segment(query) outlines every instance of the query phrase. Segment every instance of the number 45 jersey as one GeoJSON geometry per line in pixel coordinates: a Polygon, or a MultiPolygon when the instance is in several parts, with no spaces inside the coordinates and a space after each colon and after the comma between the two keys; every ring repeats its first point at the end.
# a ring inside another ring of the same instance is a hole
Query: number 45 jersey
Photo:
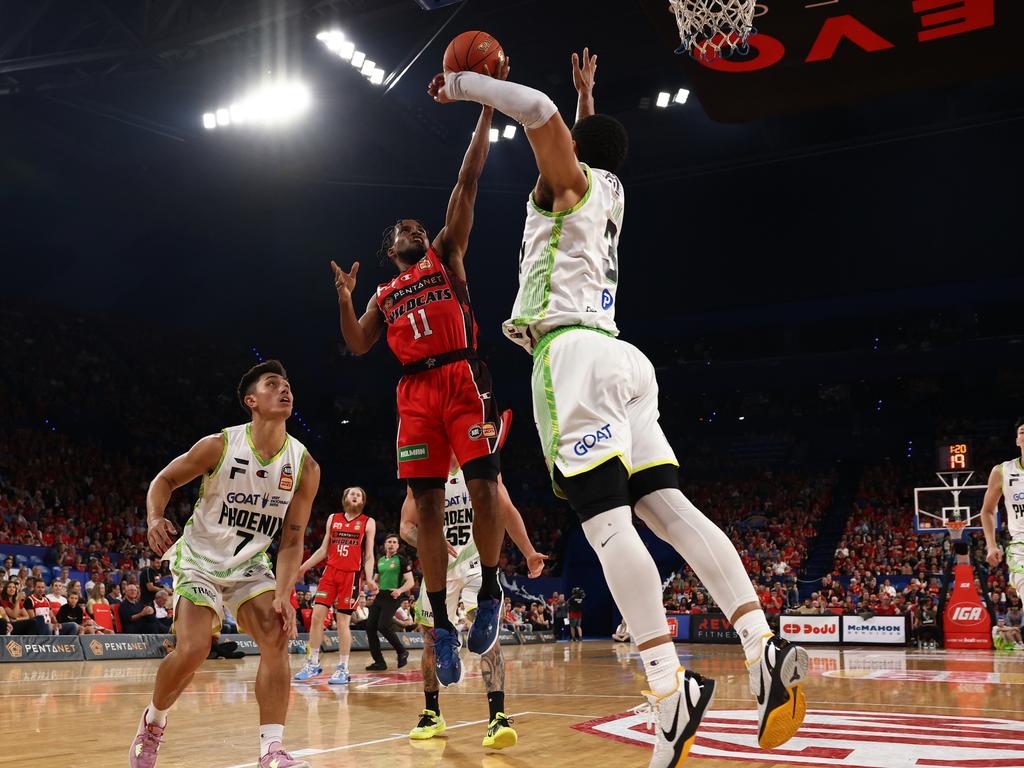
{"type": "Polygon", "coordinates": [[[210,473],[203,476],[199,498],[178,542],[171,551],[171,562],[178,568],[195,569],[215,578],[227,581],[243,577],[246,570],[257,565],[270,566],[265,552],[282,529],[284,517],[295,491],[299,487],[306,450],[302,443],[288,435],[276,455],[263,460],[256,451],[251,439],[251,423],[223,429],[224,447],[219,464],[210,473]]]}
{"type": "Polygon", "coordinates": [[[588,190],[576,205],[566,211],[550,212],[538,207],[532,193],[528,203],[519,263],[519,288],[511,318],[503,324],[503,332],[511,340],[531,352],[542,337],[558,327],[584,325],[618,336],[614,317],[618,272],[617,246],[624,212],[624,192],[620,181],[614,174],[580,164],[588,179],[588,190]]]}

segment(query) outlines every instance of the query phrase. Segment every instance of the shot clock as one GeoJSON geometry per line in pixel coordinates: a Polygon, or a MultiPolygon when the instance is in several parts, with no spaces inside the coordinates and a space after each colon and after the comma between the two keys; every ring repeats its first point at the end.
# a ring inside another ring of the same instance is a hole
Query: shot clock
{"type": "Polygon", "coordinates": [[[970,443],[965,440],[952,440],[939,442],[936,452],[937,460],[937,471],[942,472],[965,472],[973,470],[973,453],[970,443]]]}

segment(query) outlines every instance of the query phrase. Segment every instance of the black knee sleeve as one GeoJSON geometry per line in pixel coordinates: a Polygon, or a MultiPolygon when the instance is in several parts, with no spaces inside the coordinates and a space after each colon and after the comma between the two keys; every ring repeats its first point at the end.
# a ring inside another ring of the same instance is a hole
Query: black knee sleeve
{"type": "Polygon", "coordinates": [[[629,493],[631,502],[634,506],[638,500],[653,492],[668,488],[679,489],[679,474],[677,466],[670,464],[664,464],[648,468],[634,474],[628,479],[629,493]]]}
{"type": "Polygon", "coordinates": [[[443,490],[445,483],[444,478],[408,478],[407,483],[413,494],[414,498],[418,498],[422,494],[434,490],[443,490]]]}
{"type": "Polygon", "coordinates": [[[479,480],[496,481],[500,471],[500,459],[498,453],[494,453],[471,460],[461,467],[466,481],[479,480]]]}
{"type": "Polygon", "coordinates": [[[623,464],[615,457],[592,469],[571,477],[565,477],[556,466],[554,470],[554,480],[566,497],[581,521],[585,522],[599,514],[623,506],[630,506],[628,474],[623,464]]]}

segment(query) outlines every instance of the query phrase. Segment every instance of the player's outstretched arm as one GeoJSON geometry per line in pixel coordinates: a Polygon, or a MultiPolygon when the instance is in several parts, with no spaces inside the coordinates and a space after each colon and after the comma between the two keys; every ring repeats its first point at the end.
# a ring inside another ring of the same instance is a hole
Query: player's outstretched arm
{"type": "Polygon", "coordinates": [[[549,557],[536,551],[531,541],[520,513],[513,503],[499,474],[498,483],[499,503],[506,529],[510,537],[526,558],[529,576],[533,578],[540,576],[543,571],[544,563],[549,557]]]}
{"type": "Polygon", "coordinates": [[[307,453],[300,471],[301,475],[299,485],[289,505],[285,515],[277,557],[275,576],[277,584],[273,605],[274,609],[280,616],[285,633],[291,638],[296,637],[295,618],[295,611],[289,600],[295,585],[302,556],[304,541],[304,533],[309,520],[312,505],[319,487],[320,477],[320,467],[313,457],[307,453]]]}
{"type": "Polygon", "coordinates": [[[147,539],[152,550],[158,555],[163,555],[172,545],[177,532],[173,524],[164,517],[166,506],[174,490],[190,482],[202,474],[213,474],[219,467],[227,447],[226,437],[222,434],[203,437],[185,453],[172,460],[151,482],[147,494],[147,518],[148,526],[147,539]]]}
{"type": "Polygon", "coordinates": [[[575,122],[595,114],[593,91],[596,75],[597,55],[590,56],[589,47],[584,47],[581,61],[579,54],[573,53],[571,58],[572,66],[573,82],[578,94],[577,108],[575,122]]]}
{"type": "Polygon", "coordinates": [[[378,589],[377,585],[373,578],[375,563],[375,555],[374,550],[375,546],[376,526],[374,518],[368,518],[363,541],[364,541],[363,551],[364,557],[364,571],[366,586],[370,589],[371,593],[376,593],[378,589]]]}
{"type": "Polygon", "coordinates": [[[468,71],[436,75],[427,91],[439,103],[468,100],[492,106],[523,125],[534,153],[541,179],[537,184],[550,191],[556,210],[565,210],[576,204],[587,191],[587,179],[577,160],[570,132],[550,97],[535,89],[468,71]]]}
{"type": "Polygon", "coordinates": [[[996,464],[992,469],[989,476],[986,492],[984,497],[980,515],[987,548],[987,560],[990,566],[994,567],[998,565],[1002,558],[1003,553],[998,544],[996,533],[996,514],[998,502],[1002,495],[1002,472],[1001,465],[996,464]]]}
{"type": "Polygon", "coordinates": [[[371,296],[365,311],[361,317],[356,317],[352,295],[356,285],[359,262],[354,263],[349,272],[345,272],[332,259],[331,264],[338,299],[340,326],[347,348],[355,355],[365,354],[374,346],[382,334],[385,323],[374,296],[371,296]]]}

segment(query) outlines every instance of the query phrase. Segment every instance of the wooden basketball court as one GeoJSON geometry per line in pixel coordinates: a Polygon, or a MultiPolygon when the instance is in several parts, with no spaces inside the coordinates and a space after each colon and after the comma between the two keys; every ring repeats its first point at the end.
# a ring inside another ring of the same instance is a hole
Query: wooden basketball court
{"type": "MultiPolygon", "coordinates": [[[[1024,654],[983,651],[919,651],[878,648],[812,649],[812,675],[806,690],[811,711],[800,736],[769,754],[756,748],[753,703],[740,650],[737,646],[679,645],[680,657],[693,669],[716,678],[720,689],[687,763],[695,767],[852,766],[872,768],[1024,766],[1024,718],[1019,714],[1024,682],[1024,654]]],[[[587,643],[506,647],[509,709],[521,738],[517,748],[491,753],[481,747],[487,709],[475,659],[467,654],[467,677],[460,686],[441,693],[441,705],[449,727],[446,738],[412,744],[406,737],[423,705],[417,654],[402,672],[356,674],[348,688],[327,686],[334,654],[324,654],[325,675],[319,683],[293,684],[286,740],[290,750],[308,756],[314,766],[413,768],[445,765],[520,768],[539,766],[646,766],[650,756],[643,718],[628,711],[639,703],[643,679],[638,657],[627,646],[596,640],[587,643]]],[[[0,765],[41,765],[69,768],[123,766],[141,710],[148,703],[158,661],[129,661],[7,664],[0,666],[0,765]]],[[[254,765],[257,741],[257,710],[253,689],[258,656],[235,661],[208,661],[172,712],[159,767],[231,768],[254,765]]],[[[356,653],[353,667],[360,671],[368,655],[356,653]]],[[[293,666],[297,671],[303,657],[293,655],[293,666]]]]}

